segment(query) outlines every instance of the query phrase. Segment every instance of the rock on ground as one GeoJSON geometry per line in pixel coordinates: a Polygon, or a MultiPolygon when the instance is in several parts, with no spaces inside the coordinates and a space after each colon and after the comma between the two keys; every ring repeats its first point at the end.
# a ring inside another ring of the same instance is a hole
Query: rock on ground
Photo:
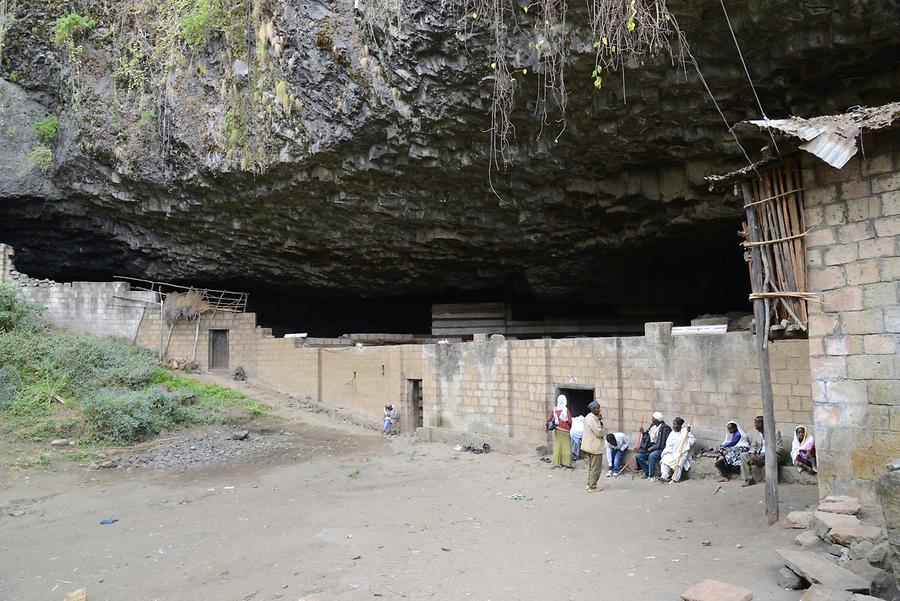
{"type": "Polygon", "coordinates": [[[854,501],[852,502],[836,502],[824,503],[819,506],[818,511],[830,513],[852,515],[857,515],[860,511],[862,507],[859,502],[854,501]]]}
{"type": "Polygon", "coordinates": [[[830,530],[840,523],[852,524],[860,524],[859,519],[855,516],[850,515],[838,514],[816,511],[814,515],[816,533],[822,538],[825,539],[830,530]]]}
{"type": "Polygon", "coordinates": [[[883,601],[867,595],[832,589],[818,584],[813,584],[806,592],[803,596],[800,601],[883,601]]]}
{"type": "Polygon", "coordinates": [[[859,541],[867,540],[874,543],[883,537],[883,529],[872,526],[867,526],[857,523],[839,523],[830,529],[826,538],[830,542],[849,547],[859,541]]]}
{"type": "Polygon", "coordinates": [[[751,601],[753,598],[753,592],[747,589],[711,579],[706,579],[696,584],[683,593],[680,598],[684,601],[751,601]]]}
{"type": "Polygon", "coordinates": [[[797,535],[794,540],[798,544],[803,547],[807,547],[812,546],[818,544],[821,540],[814,530],[808,530],[797,535]]]}
{"type": "Polygon", "coordinates": [[[776,578],[777,583],[784,588],[792,590],[802,589],[806,583],[803,578],[797,575],[794,571],[787,567],[782,567],[776,578]]]}
{"type": "Polygon", "coordinates": [[[778,554],[782,557],[789,568],[802,577],[814,584],[822,584],[834,589],[855,592],[869,592],[871,585],[870,581],[838,566],[822,556],[811,552],[779,549],[778,554]]]}
{"type": "Polygon", "coordinates": [[[876,488],[883,512],[888,536],[888,544],[886,550],[886,555],[883,559],[886,568],[891,569],[896,579],[900,580],[900,457],[887,466],[888,472],[879,478],[876,488]]]}
{"type": "Polygon", "coordinates": [[[850,546],[849,557],[851,560],[862,559],[867,559],[869,555],[873,550],[875,545],[870,541],[866,540],[862,540],[854,543],[850,546]]]}
{"type": "Polygon", "coordinates": [[[813,511],[792,511],[783,519],[783,525],[785,528],[806,529],[812,528],[815,524],[813,511]]]}

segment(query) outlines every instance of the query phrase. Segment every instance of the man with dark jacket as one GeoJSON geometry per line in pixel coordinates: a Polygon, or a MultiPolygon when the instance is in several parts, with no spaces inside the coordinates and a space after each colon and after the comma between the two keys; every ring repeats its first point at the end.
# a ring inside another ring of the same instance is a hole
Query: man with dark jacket
{"type": "Polygon", "coordinates": [[[638,465],[643,471],[646,477],[650,478],[654,476],[663,450],[669,435],[672,431],[670,426],[665,423],[663,414],[657,411],[652,414],[651,427],[645,436],[643,428],[640,429],[641,439],[641,448],[639,448],[636,458],[638,465]]]}

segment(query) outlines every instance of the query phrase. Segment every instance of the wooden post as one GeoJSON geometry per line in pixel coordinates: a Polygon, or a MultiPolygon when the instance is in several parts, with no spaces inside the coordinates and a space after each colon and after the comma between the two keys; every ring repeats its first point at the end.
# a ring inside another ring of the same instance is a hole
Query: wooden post
{"type": "MultiPolygon", "coordinates": [[[[764,433],[766,449],[765,460],[765,489],[766,513],[769,525],[774,524],[779,519],[777,482],[778,476],[778,456],[776,452],[775,435],[776,431],[769,359],[767,346],[768,337],[765,299],[757,298],[753,302],[755,326],[764,422],[764,433]]],[[[763,265],[761,253],[763,248],[755,246],[751,248],[752,282],[752,293],[764,293],[763,265]]],[[[754,206],[747,206],[746,213],[750,242],[762,242],[754,206]]],[[[750,183],[745,180],[742,184],[744,204],[748,205],[754,201],[750,183]]]]}
{"type": "Polygon", "coordinates": [[[161,290],[159,293],[160,303],[159,326],[159,360],[161,364],[164,360],[164,324],[163,326],[164,318],[164,298],[161,290]]]}

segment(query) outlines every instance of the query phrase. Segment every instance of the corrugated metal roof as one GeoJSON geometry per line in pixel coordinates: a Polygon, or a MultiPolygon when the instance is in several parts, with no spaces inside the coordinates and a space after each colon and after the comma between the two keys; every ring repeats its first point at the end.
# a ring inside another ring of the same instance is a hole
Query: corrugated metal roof
{"type": "Polygon", "coordinates": [[[773,120],[768,119],[747,121],[742,124],[751,125],[761,129],[767,129],[779,137],[797,138],[805,142],[800,148],[813,154],[829,164],[840,169],[857,153],[857,138],[864,130],[875,130],[891,127],[900,117],[900,101],[877,107],[867,108],[859,107],[843,114],[822,116],[806,119],[798,117],[773,120]]]}

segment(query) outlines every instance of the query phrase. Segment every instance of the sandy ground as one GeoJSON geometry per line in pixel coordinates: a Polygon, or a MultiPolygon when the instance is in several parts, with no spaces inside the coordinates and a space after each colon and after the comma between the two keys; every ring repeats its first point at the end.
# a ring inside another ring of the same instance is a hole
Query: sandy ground
{"type": "MultiPolygon", "coordinates": [[[[375,433],[329,420],[328,415],[284,411],[292,420],[285,426],[294,446],[240,463],[207,465],[174,470],[87,470],[74,465],[56,470],[0,470],[0,506],[16,509],[17,516],[0,516],[0,601],[62,600],[66,592],[85,586],[90,600],[166,601],[427,599],[489,601],[641,599],[675,601],[686,588],[704,578],[717,578],[752,589],[756,600],[798,600],[802,592],[781,590],[774,581],[780,565],[773,549],[792,545],[795,532],[765,525],[762,485],[743,490],[734,480],[715,496],[713,480],[698,480],[669,485],[628,478],[602,479],[603,492],[584,492],[585,467],[573,471],[553,470],[535,457],[458,453],[448,446],[399,436],[387,441],[375,433]],[[112,525],[99,525],[106,517],[120,520],[112,525]]],[[[780,488],[782,513],[816,503],[815,487],[786,484],[780,488]]]]}

